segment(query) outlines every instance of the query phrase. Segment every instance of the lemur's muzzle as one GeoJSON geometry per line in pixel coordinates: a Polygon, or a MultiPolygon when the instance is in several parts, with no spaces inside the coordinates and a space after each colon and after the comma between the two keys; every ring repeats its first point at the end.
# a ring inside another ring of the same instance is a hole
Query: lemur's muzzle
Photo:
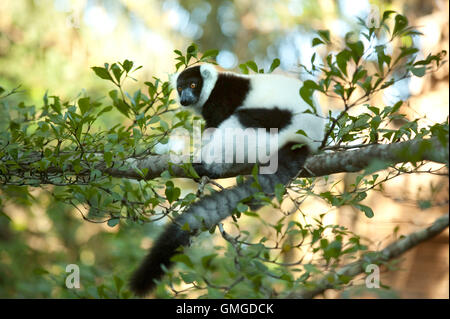
{"type": "Polygon", "coordinates": [[[193,104],[197,102],[197,98],[196,97],[193,93],[191,89],[185,89],[181,91],[180,101],[181,105],[186,106],[192,105],[193,104]]]}

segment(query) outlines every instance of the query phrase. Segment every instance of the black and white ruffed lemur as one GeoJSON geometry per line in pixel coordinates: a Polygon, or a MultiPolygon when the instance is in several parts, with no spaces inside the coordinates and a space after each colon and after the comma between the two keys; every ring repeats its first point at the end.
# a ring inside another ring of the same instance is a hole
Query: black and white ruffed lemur
{"type": "MultiPolygon", "coordinates": [[[[214,137],[223,137],[225,130],[239,128],[244,130],[248,128],[264,129],[267,140],[276,139],[278,148],[270,154],[277,157],[277,169],[271,174],[259,174],[257,178],[263,192],[268,194],[273,193],[276,183],[286,184],[296,175],[303,166],[307,156],[317,151],[324,134],[324,118],[305,111],[311,108],[298,94],[303,82],[294,78],[272,74],[262,74],[244,75],[228,72],[219,72],[212,64],[203,64],[188,68],[171,78],[172,86],[177,90],[179,103],[184,107],[188,107],[201,114],[206,124],[205,128],[216,128],[210,139],[211,143],[206,144],[205,149],[211,146],[218,147],[214,137]],[[291,146],[299,143],[305,145],[299,149],[291,146]],[[297,134],[300,129],[307,134],[297,134]]],[[[142,296],[151,291],[155,285],[155,280],[159,280],[164,274],[162,264],[167,268],[171,265],[171,257],[175,255],[179,247],[189,245],[191,237],[206,227],[210,228],[229,216],[241,200],[246,199],[259,190],[252,186],[253,177],[249,177],[244,183],[204,197],[192,205],[172,223],[170,223],[154,243],[152,249],[132,276],[130,284],[131,290],[136,294],[142,296]],[[190,231],[181,229],[187,222],[190,231]]],[[[233,163],[222,164],[214,160],[193,165],[199,175],[219,178],[233,167],[233,163]]],[[[317,114],[321,115],[321,108],[315,103],[317,114]]],[[[255,210],[261,206],[255,204],[250,207],[255,210]]]]}

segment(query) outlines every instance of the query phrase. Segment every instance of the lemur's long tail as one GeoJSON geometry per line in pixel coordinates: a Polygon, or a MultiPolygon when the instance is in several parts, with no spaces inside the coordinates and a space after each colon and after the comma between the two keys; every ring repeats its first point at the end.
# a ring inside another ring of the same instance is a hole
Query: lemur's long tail
{"type": "MultiPolygon", "coordinates": [[[[242,184],[213,194],[204,198],[191,206],[186,212],[179,216],[175,222],[170,224],[159,237],[154,244],[150,252],[145,258],[138,269],[134,273],[131,279],[130,286],[131,290],[137,295],[142,296],[149,292],[154,288],[155,284],[154,280],[158,280],[163,276],[164,272],[160,265],[164,265],[167,269],[171,264],[171,257],[177,253],[177,248],[188,245],[191,236],[198,232],[203,226],[210,228],[229,216],[240,201],[251,196],[258,191],[255,187],[250,185],[254,182],[252,177],[242,184]],[[189,232],[180,228],[187,223],[189,224],[189,232]]],[[[304,147],[295,150],[291,150],[292,145],[290,143],[278,151],[278,168],[276,174],[262,174],[258,175],[258,182],[262,189],[266,193],[273,193],[275,185],[279,183],[284,184],[288,183],[290,179],[294,177],[303,166],[308,154],[308,148],[304,147]]],[[[252,209],[257,209],[260,205],[252,205],[252,209]]]]}

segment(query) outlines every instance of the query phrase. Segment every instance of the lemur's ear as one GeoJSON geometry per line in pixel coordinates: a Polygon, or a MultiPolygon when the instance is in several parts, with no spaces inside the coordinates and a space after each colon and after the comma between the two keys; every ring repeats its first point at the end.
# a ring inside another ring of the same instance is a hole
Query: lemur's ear
{"type": "Polygon", "coordinates": [[[204,79],[209,78],[210,78],[218,72],[212,64],[202,64],[200,67],[200,72],[202,76],[204,79]]]}

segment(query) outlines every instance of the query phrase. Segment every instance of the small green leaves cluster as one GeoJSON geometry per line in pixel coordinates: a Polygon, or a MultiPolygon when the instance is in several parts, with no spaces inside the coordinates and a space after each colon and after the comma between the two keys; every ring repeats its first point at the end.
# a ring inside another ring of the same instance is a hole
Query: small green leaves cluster
{"type": "Polygon", "coordinates": [[[219,52],[217,49],[208,50],[203,52],[200,57],[199,47],[194,43],[193,43],[187,47],[185,54],[184,54],[179,50],[173,50],[176,56],[175,60],[179,61],[175,66],[177,71],[182,67],[187,68],[191,66],[201,62],[210,63],[216,64],[215,59],[219,52]]]}
{"type": "MultiPolygon", "coordinates": [[[[448,145],[448,123],[435,124],[438,130],[419,124],[419,118],[410,119],[402,112],[405,102],[401,100],[392,105],[376,106],[367,104],[376,93],[381,92],[400,81],[413,76],[421,77],[435,70],[442,65],[447,52],[429,53],[425,59],[418,59],[419,49],[413,45],[415,37],[422,34],[410,25],[406,17],[393,11],[385,11],[377,27],[367,25],[365,20],[359,19],[361,28],[359,32],[351,31],[344,37],[344,46],[336,47],[329,30],[320,30],[312,41],[312,46],[325,46],[329,53],[325,54],[319,62],[316,53],[311,57],[311,67],[301,66],[311,77],[305,81],[300,89],[299,94],[311,108],[305,112],[318,115],[314,102],[313,96],[316,92],[326,95],[333,104],[342,108],[337,116],[330,111],[327,115],[328,122],[321,148],[336,150],[342,150],[376,144],[401,142],[415,138],[428,138],[434,136],[439,132],[442,145],[448,145]],[[358,107],[359,112],[353,112],[353,108],[358,107]]],[[[320,193],[320,197],[333,206],[351,205],[364,212],[367,217],[373,217],[373,210],[359,202],[366,197],[366,192],[384,181],[376,181],[378,176],[367,173],[360,175],[352,193],[337,194],[329,191],[320,193]]],[[[373,163],[379,170],[389,167],[388,163],[373,163]]]]}
{"type": "MultiPolygon", "coordinates": [[[[345,37],[345,46],[338,49],[337,53],[332,52],[323,57],[322,62],[316,62],[317,54],[312,55],[310,69],[302,65],[303,69],[311,75],[320,79],[305,81],[299,93],[303,99],[312,108],[306,112],[317,114],[313,99],[313,93],[318,92],[330,97],[334,101],[339,101],[343,110],[338,117],[329,116],[330,123],[325,138],[322,143],[322,148],[329,144],[354,141],[355,134],[345,136],[346,132],[341,132],[336,135],[333,131],[337,125],[341,124],[340,127],[347,127],[348,112],[351,108],[369,101],[372,96],[402,80],[414,76],[421,77],[439,67],[447,53],[443,51],[435,54],[429,53],[426,59],[417,59],[418,48],[414,47],[413,42],[414,37],[421,34],[409,25],[407,18],[392,11],[386,11],[382,16],[379,27],[368,27],[364,20],[360,19],[361,32],[349,32],[345,37]],[[369,45],[364,47],[363,37],[369,45]],[[403,43],[408,43],[405,39],[409,39],[409,46],[403,43]],[[393,21],[390,17],[395,14],[393,21]]],[[[329,30],[321,30],[312,42],[312,46],[323,45],[334,50],[329,30]]],[[[360,125],[364,120],[367,124],[370,120],[366,115],[361,115],[352,122],[360,121],[350,129],[346,129],[347,133],[360,125]]],[[[384,120],[392,120],[393,116],[383,118],[378,114],[371,124],[374,129],[384,120]]],[[[367,142],[376,142],[376,138],[373,134],[367,142]]]]}
{"type": "MultiPolygon", "coordinates": [[[[189,196],[179,199],[180,189],[174,186],[168,171],[162,175],[163,184],[156,180],[144,180],[148,170],[135,168],[135,173],[143,179],[134,183],[126,178],[113,178],[104,172],[109,169],[130,169],[128,163],[155,154],[154,146],[167,143],[170,132],[178,127],[184,126],[191,130],[190,115],[187,111],[176,113],[169,83],[158,78],[145,82],[146,94],[137,89],[132,95],[123,88],[127,79],[134,79],[129,75],[142,67],[134,67],[133,61],[126,61],[91,68],[100,79],[110,82],[116,88],[109,91],[107,101],[86,95],[73,101],[64,101],[59,97],[45,93],[41,107],[30,106],[20,103],[16,106],[9,104],[8,96],[15,94],[14,90],[8,93],[2,91],[2,103],[10,117],[1,121],[2,129],[0,136],[0,182],[4,188],[20,186],[38,186],[51,185],[57,186],[51,194],[56,200],[72,205],[87,221],[106,222],[110,227],[114,227],[122,220],[136,220],[144,222],[162,217],[191,203],[195,197],[189,196]],[[102,127],[111,115],[121,121],[106,128],[102,127]],[[120,124],[125,119],[129,125],[120,124]],[[166,188],[165,192],[160,192],[160,188],[166,188]],[[85,208],[86,214],[81,207],[85,208]]],[[[22,191],[28,194],[28,188],[22,187],[22,191]]]]}
{"type": "MultiPolygon", "coordinates": [[[[251,70],[255,73],[265,73],[264,69],[259,67],[255,61],[250,60],[246,62],[238,65],[240,69],[243,74],[249,74],[251,70]]],[[[267,73],[271,73],[280,66],[281,61],[277,58],[273,59],[271,64],[267,73]]]]}

